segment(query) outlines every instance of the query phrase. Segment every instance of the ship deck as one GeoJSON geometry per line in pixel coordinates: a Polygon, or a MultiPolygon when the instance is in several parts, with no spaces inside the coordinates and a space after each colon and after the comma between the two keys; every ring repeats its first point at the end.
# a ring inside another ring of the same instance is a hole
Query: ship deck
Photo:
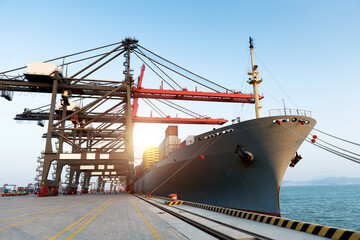
{"type": "Polygon", "coordinates": [[[238,218],[220,213],[186,205],[167,206],[164,199],[151,198],[143,200],[143,196],[137,196],[124,193],[117,194],[96,194],[64,196],[40,198],[32,196],[6,197],[0,198],[0,239],[123,239],[216,239],[213,234],[207,232],[168,213],[167,209],[174,213],[193,220],[199,225],[229,237],[229,239],[326,239],[322,237],[245,219],[238,218]],[[236,230],[236,228],[246,229],[247,233],[236,230]],[[163,210],[150,204],[162,206],[163,210]],[[224,224],[215,223],[214,220],[224,224]]]}

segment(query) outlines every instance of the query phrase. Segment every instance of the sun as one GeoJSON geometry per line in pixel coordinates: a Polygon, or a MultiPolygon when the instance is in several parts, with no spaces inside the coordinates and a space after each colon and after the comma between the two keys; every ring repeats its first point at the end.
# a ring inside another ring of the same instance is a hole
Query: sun
{"type": "Polygon", "coordinates": [[[146,148],[148,146],[159,146],[163,139],[164,139],[166,126],[154,124],[139,123],[141,124],[135,124],[135,126],[133,132],[133,139],[135,150],[143,152],[146,148]]]}

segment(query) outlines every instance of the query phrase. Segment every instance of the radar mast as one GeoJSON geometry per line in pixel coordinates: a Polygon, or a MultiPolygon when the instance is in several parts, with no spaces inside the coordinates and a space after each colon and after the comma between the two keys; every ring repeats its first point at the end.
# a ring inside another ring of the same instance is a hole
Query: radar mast
{"type": "Polygon", "coordinates": [[[251,76],[248,81],[248,83],[253,85],[254,97],[255,102],[255,106],[256,118],[261,118],[261,113],[260,111],[261,107],[259,99],[258,89],[257,85],[263,81],[263,79],[258,79],[260,78],[256,76],[260,73],[257,71],[256,71],[258,67],[259,66],[255,65],[254,58],[253,47],[254,49],[253,40],[250,36],[249,38],[250,49],[251,57],[251,63],[252,65],[251,72],[247,72],[249,73],[247,74],[251,76]]]}

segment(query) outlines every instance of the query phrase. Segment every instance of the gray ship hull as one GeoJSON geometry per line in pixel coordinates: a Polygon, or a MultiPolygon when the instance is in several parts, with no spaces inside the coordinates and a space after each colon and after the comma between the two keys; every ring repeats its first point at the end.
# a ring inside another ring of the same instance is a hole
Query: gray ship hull
{"type": "Polygon", "coordinates": [[[280,216],[279,193],[282,179],[289,163],[302,143],[304,138],[308,135],[317,122],[312,118],[300,116],[277,116],[250,120],[224,127],[196,136],[193,144],[176,150],[167,158],[155,164],[144,172],[139,179],[135,181],[134,188],[135,192],[149,193],[160,196],[167,196],[172,193],[177,193],[179,199],[218,206],[257,212],[280,216]],[[239,146],[245,151],[251,152],[254,158],[247,168],[239,151],[239,146]],[[286,119],[290,121],[282,123],[284,127],[274,122],[279,119],[286,119]],[[302,125],[299,120],[303,119],[306,123],[302,125]],[[292,122],[295,117],[297,120],[292,122]]]}

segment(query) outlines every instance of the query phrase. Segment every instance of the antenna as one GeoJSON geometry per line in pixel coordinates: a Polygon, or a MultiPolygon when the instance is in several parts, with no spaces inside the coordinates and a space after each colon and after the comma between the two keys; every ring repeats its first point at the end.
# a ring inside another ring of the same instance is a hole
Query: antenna
{"type": "Polygon", "coordinates": [[[251,50],[254,46],[253,43],[253,39],[250,35],[249,40],[250,48],[251,50]]]}
{"type": "Polygon", "coordinates": [[[256,63],[254,61],[253,44],[253,40],[250,36],[249,38],[250,48],[251,59],[251,63],[252,69],[251,67],[251,72],[248,72],[248,75],[251,76],[248,81],[249,84],[253,85],[254,96],[255,108],[256,118],[261,118],[261,115],[260,110],[261,106],[259,100],[258,87],[256,86],[262,82],[262,79],[258,79],[260,78],[257,76],[259,73],[257,70],[258,66],[254,64],[256,63]]]}
{"type": "Polygon", "coordinates": [[[286,115],[286,111],[285,100],[283,99],[282,98],[284,110],[285,115],[286,115]]]}

